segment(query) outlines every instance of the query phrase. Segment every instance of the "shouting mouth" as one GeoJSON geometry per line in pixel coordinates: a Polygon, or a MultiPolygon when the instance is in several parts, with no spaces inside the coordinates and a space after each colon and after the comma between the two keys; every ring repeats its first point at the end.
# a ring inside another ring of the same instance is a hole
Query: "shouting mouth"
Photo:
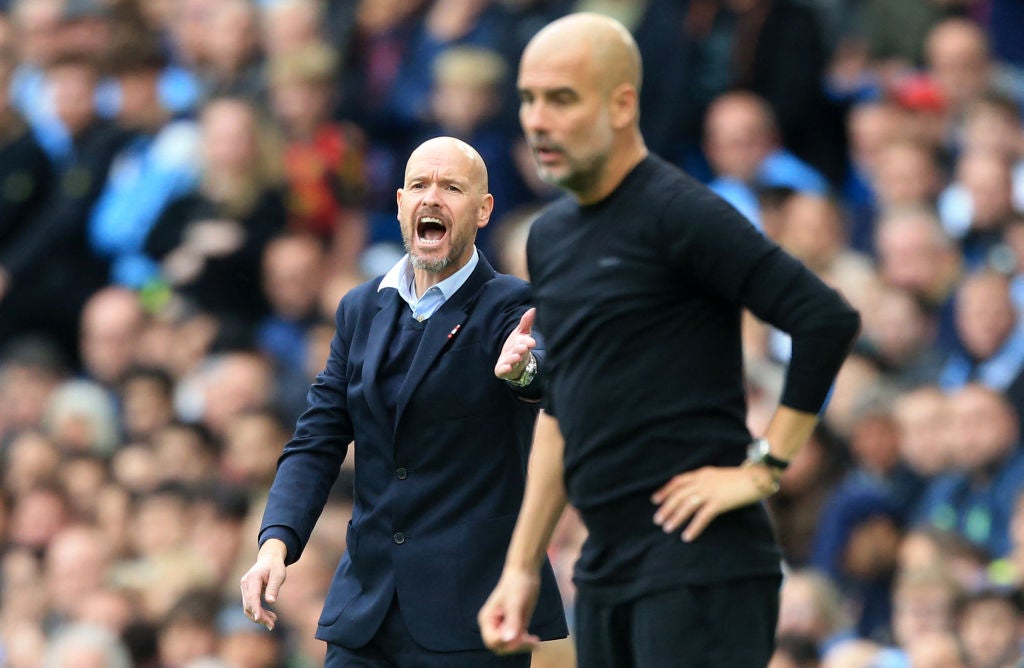
{"type": "Polygon", "coordinates": [[[422,216],[417,220],[416,227],[416,231],[417,241],[424,246],[435,246],[441,243],[443,239],[447,236],[447,228],[440,218],[431,216],[422,216]]]}

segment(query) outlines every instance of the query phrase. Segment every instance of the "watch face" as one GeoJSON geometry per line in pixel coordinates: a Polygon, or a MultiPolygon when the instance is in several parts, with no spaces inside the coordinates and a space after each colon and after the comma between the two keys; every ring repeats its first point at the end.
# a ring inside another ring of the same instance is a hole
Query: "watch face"
{"type": "Polygon", "coordinates": [[[768,453],[769,451],[769,446],[768,441],[762,438],[755,439],[748,445],[747,458],[754,462],[761,462],[768,453]]]}

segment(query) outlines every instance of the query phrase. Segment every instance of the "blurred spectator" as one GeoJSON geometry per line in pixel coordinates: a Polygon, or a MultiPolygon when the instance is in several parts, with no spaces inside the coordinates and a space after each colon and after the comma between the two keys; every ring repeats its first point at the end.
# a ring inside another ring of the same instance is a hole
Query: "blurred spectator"
{"type": "Polygon", "coordinates": [[[776,649],[767,668],[817,668],[820,664],[820,653],[815,642],[808,638],[796,635],[780,635],[776,642],[776,649]]]}
{"type": "Polygon", "coordinates": [[[780,593],[780,605],[777,632],[778,637],[793,636],[810,639],[822,654],[828,648],[849,636],[851,632],[849,615],[839,592],[832,580],[824,573],[810,569],[795,569],[785,576],[780,593]]]}
{"type": "Polygon", "coordinates": [[[263,260],[263,287],[271,307],[271,314],[261,322],[257,335],[257,341],[261,349],[279,364],[301,367],[306,353],[306,338],[309,328],[320,320],[317,299],[324,276],[324,254],[321,245],[313,238],[306,236],[284,236],[271,241],[267,246],[263,260]]]}
{"type": "Polygon", "coordinates": [[[198,589],[185,592],[166,613],[160,622],[158,633],[159,666],[183,666],[192,661],[216,656],[218,642],[216,620],[216,614],[219,607],[219,600],[216,594],[207,590],[198,589]]]}
{"type": "Polygon", "coordinates": [[[267,53],[272,59],[326,40],[330,37],[324,29],[328,19],[326,4],[323,0],[272,0],[261,4],[261,17],[262,43],[267,53]]]}
{"type": "Polygon", "coordinates": [[[864,309],[862,338],[858,345],[863,350],[876,358],[884,371],[886,380],[895,388],[908,389],[932,382],[937,378],[944,360],[935,349],[937,323],[935,315],[919,300],[906,290],[885,286],[875,289],[866,302],[868,308],[864,309]]]}
{"type": "Polygon", "coordinates": [[[957,333],[963,349],[952,354],[942,370],[940,384],[945,391],[956,390],[972,380],[1006,395],[1020,417],[1024,416],[1024,322],[1020,318],[1011,297],[1009,280],[1004,276],[991,272],[982,272],[966,277],[957,291],[956,308],[957,333]]]}
{"type": "Polygon", "coordinates": [[[274,633],[259,625],[253,624],[237,605],[232,604],[218,611],[216,619],[216,628],[220,638],[217,654],[226,665],[235,668],[278,668],[282,665],[283,643],[284,635],[280,632],[274,633]]]}
{"type": "Polygon", "coordinates": [[[194,122],[183,120],[172,120],[160,101],[158,84],[160,73],[167,62],[155,44],[148,42],[129,42],[113,50],[110,56],[111,68],[120,88],[121,102],[117,119],[122,125],[137,132],[136,138],[118,153],[102,192],[91,212],[88,229],[90,245],[94,253],[110,259],[111,282],[133,288],[142,288],[157,278],[157,264],[143,252],[146,237],[167,205],[193,188],[199,177],[199,134],[194,122]]]}
{"type": "Polygon", "coordinates": [[[47,651],[43,668],[131,668],[132,664],[128,651],[118,638],[111,632],[103,628],[86,625],[74,625],[60,631],[47,651]]]}
{"type": "Polygon", "coordinates": [[[892,636],[896,646],[906,648],[914,646],[924,638],[936,633],[948,633],[954,630],[955,606],[961,593],[961,587],[942,566],[935,565],[915,567],[901,571],[894,585],[893,598],[892,636]]]}
{"type": "Polygon", "coordinates": [[[928,34],[925,43],[925,54],[928,73],[937,85],[943,97],[949,104],[953,119],[958,123],[969,104],[982,96],[992,86],[992,63],[987,37],[982,29],[974,22],[963,18],[949,18],[936,24],[928,34]]]}
{"type": "Polygon", "coordinates": [[[104,385],[112,393],[134,362],[134,350],[145,321],[145,315],[135,293],[125,288],[112,286],[95,293],[86,303],[81,315],[80,346],[83,370],[88,377],[104,385]]]}
{"type": "Polygon", "coordinates": [[[1024,485],[1024,451],[1019,448],[1018,418],[1012,406],[996,391],[974,383],[966,385],[951,396],[949,406],[952,423],[954,471],[937,479],[930,484],[922,499],[918,520],[945,530],[954,531],[986,551],[990,558],[1002,557],[1010,551],[1010,518],[1019,491],[1024,485]]]}
{"type": "Polygon", "coordinates": [[[333,102],[333,82],[337,74],[337,55],[325,44],[317,42],[279,54],[270,62],[270,76],[272,109],[285,134],[284,168],[289,188],[288,213],[288,229],[293,232],[313,234],[332,249],[332,270],[351,276],[358,276],[358,260],[366,240],[366,222],[362,207],[367,186],[365,168],[366,141],[361,129],[349,122],[331,122],[330,114],[333,102]]]}
{"type": "Polygon", "coordinates": [[[1019,590],[984,587],[968,593],[958,601],[956,625],[969,668],[981,668],[991,666],[1017,666],[1022,657],[1021,640],[1024,617],[1019,590]]]}
{"type": "Polygon", "coordinates": [[[208,5],[208,13],[203,24],[204,65],[202,75],[205,91],[208,96],[218,96],[231,95],[256,100],[264,94],[266,85],[259,57],[258,11],[250,0],[219,0],[208,5]]]}
{"type": "Polygon", "coordinates": [[[251,493],[268,487],[273,482],[277,461],[290,434],[281,419],[267,410],[249,410],[229,417],[224,434],[224,450],[222,458],[222,479],[245,488],[251,493]]]}
{"type": "Polygon", "coordinates": [[[60,451],[50,438],[40,433],[32,431],[23,431],[13,437],[4,451],[4,467],[3,490],[14,500],[19,499],[36,487],[56,483],[61,459],[60,451]]]}
{"type": "Polygon", "coordinates": [[[953,295],[961,275],[961,256],[955,244],[944,232],[935,216],[928,209],[914,207],[897,209],[882,217],[876,233],[876,248],[879,274],[886,284],[906,290],[923,304],[936,319],[937,327],[935,344],[940,354],[949,353],[956,345],[953,304],[953,295]]]}
{"type": "Polygon", "coordinates": [[[170,202],[145,236],[143,247],[146,254],[161,262],[162,275],[176,291],[220,319],[229,336],[245,338],[244,331],[265,314],[267,308],[260,285],[260,264],[264,246],[284,223],[284,196],[280,189],[280,153],[273,137],[262,128],[257,109],[241,98],[218,98],[207,103],[200,116],[204,162],[198,189],[170,202]]]}
{"type": "Polygon", "coordinates": [[[967,668],[959,641],[955,634],[948,632],[927,633],[906,646],[906,657],[913,668],[967,668]]]}
{"type": "MultiPolygon", "coordinates": [[[[233,418],[245,412],[269,407],[274,396],[274,381],[271,367],[265,358],[254,352],[241,350],[222,354],[211,359],[208,366],[202,371],[199,390],[201,399],[200,416],[203,424],[217,437],[224,437],[233,418]]],[[[278,445],[284,445],[282,440],[278,445]]]]}
{"type": "Polygon", "coordinates": [[[811,565],[835,579],[843,593],[855,606],[855,629],[859,637],[886,641],[890,624],[891,606],[890,589],[897,566],[897,550],[902,534],[899,509],[895,507],[890,497],[877,488],[865,487],[849,487],[841,494],[833,495],[823,513],[823,519],[814,543],[811,565]]]}
{"type": "MultiPolygon", "coordinates": [[[[818,172],[782,147],[771,108],[763,99],[750,92],[734,92],[722,95],[713,101],[705,118],[705,151],[716,179],[709,186],[732,204],[756,226],[762,228],[761,216],[758,211],[760,190],[768,188],[784,188],[796,191],[825,195],[829,185],[818,172]]],[[[764,229],[768,235],[774,237],[773,230],[764,229]]]]}
{"type": "Polygon", "coordinates": [[[60,52],[59,27],[65,0],[17,0],[13,3],[11,15],[13,20],[18,67],[10,84],[11,102],[27,119],[48,156],[56,159],[65,154],[67,141],[66,133],[55,115],[45,78],[45,69],[60,52]]]}
{"type": "MultiPolygon", "coordinates": [[[[121,424],[125,437],[132,441],[148,441],[156,432],[169,424],[174,419],[173,398],[174,381],[168,372],[160,368],[133,366],[124,372],[121,378],[119,389],[121,424]]],[[[180,467],[172,467],[168,473],[180,471],[180,467]]]]}
{"type": "Polygon", "coordinates": [[[936,157],[934,147],[924,142],[908,138],[903,138],[888,144],[880,151],[874,177],[871,186],[876,196],[876,204],[879,215],[884,216],[901,208],[920,207],[931,207],[941,187],[941,172],[936,157]]]}
{"type": "Polygon", "coordinates": [[[53,539],[71,520],[71,510],[69,502],[61,489],[54,484],[44,483],[29,489],[15,499],[11,512],[9,540],[13,544],[39,552],[43,552],[53,539]]]}
{"type": "Polygon", "coordinates": [[[154,463],[159,474],[161,482],[176,482],[186,484],[212,483],[217,477],[217,449],[212,437],[202,425],[173,421],[161,426],[151,433],[149,439],[154,457],[154,463]]]}
{"type": "Polygon", "coordinates": [[[927,480],[947,471],[952,463],[952,440],[949,434],[949,416],[946,395],[934,385],[926,385],[901,395],[894,402],[893,411],[899,430],[900,458],[918,475],[927,480]]]}
{"type": "Polygon", "coordinates": [[[54,535],[47,548],[45,560],[45,593],[48,602],[50,617],[47,621],[50,628],[54,628],[73,619],[77,607],[83,598],[99,590],[102,586],[111,558],[101,533],[88,525],[70,525],[54,535]]]}
{"type": "MultiPolygon", "coordinates": [[[[10,45],[0,42],[0,181],[4,186],[0,191],[0,253],[4,252],[13,239],[25,228],[30,217],[41,205],[46,195],[50,176],[50,165],[36,138],[20,114],[12,107],[8,91],[16,63],[14,52],[10,45]]],[[[0,263],[0,304],[9,289],[9,271],[0,263]]]]}
{"type": "Polygon", "coordinates": [[[64,374],[64,363],[57,351],[44,343],[27,340],[12,344],[0,350],[0,441],[19,430],[39,428],[49,394],[57,386],[64,374]]]}
{"type": "Polygon", "coordinates": [[[114,399],[101,385],[85,380],[70,380],[55,389],[51,395],[43,423],[46,432],[64,453],[86,453],[109,456],[121,442],[114,399]]]}
{"type": "Polygon", "coordinates": [[[54,59],[47,67],[46,74],[56,116],[69,136],[69,153],[57,167],[56,184],[40,209],[28,219],[24,230],[0,244],[0,284],[7,282],[6,290],[0,285],[0,314],[0,341],[25,332],[46,336],[58,344],[69,359],[77,360],[76,331],[80,312],[86,299],[106,283],[108,270],[105,262],[92,253],[85,235],[90,210],[102,190],[115,155],[129,138],[128,134],[97,115],[95,99],[99,75],[98,64],[84,55],[68,54],[54,59]]]}
{"type": "Polygon", "coordinates": [[[847,178],[842,187],[842,192],[851,216],[851,227],[849,233],[850,244],[854,250],[869,253],[873,251],[874,229],[879,206],[876,184],[880,183],[879,171],[885,150],[899,135],[903,117],[896,105],[883,101],[866,101],[853,106],[848,114],[847,127],[849,150],[849,164],[847,170],[847,178]]]}

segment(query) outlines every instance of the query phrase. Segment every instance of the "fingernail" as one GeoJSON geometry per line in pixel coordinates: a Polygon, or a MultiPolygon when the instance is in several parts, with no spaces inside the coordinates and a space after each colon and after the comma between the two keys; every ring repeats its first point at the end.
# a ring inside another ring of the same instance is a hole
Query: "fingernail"
{"type": "Polygon", "coordinates": [[[662,516],[660,514],[656,514],[653,519],[655,524],[660,525],[662,524],[663,520],[662,516]]]}

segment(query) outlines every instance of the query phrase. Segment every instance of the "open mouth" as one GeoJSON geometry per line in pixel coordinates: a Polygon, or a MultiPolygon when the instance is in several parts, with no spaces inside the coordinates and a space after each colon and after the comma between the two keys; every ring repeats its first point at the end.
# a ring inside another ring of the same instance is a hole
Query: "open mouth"
{"type": "Polygon", "coordinates": [[[443,222],[438,218],[430,216],[423,216],[417,221],[416,230],[417,237],[419,242],[424,245],[435,245],[440,243],[447,234],[447,229],[443,222]]]}

